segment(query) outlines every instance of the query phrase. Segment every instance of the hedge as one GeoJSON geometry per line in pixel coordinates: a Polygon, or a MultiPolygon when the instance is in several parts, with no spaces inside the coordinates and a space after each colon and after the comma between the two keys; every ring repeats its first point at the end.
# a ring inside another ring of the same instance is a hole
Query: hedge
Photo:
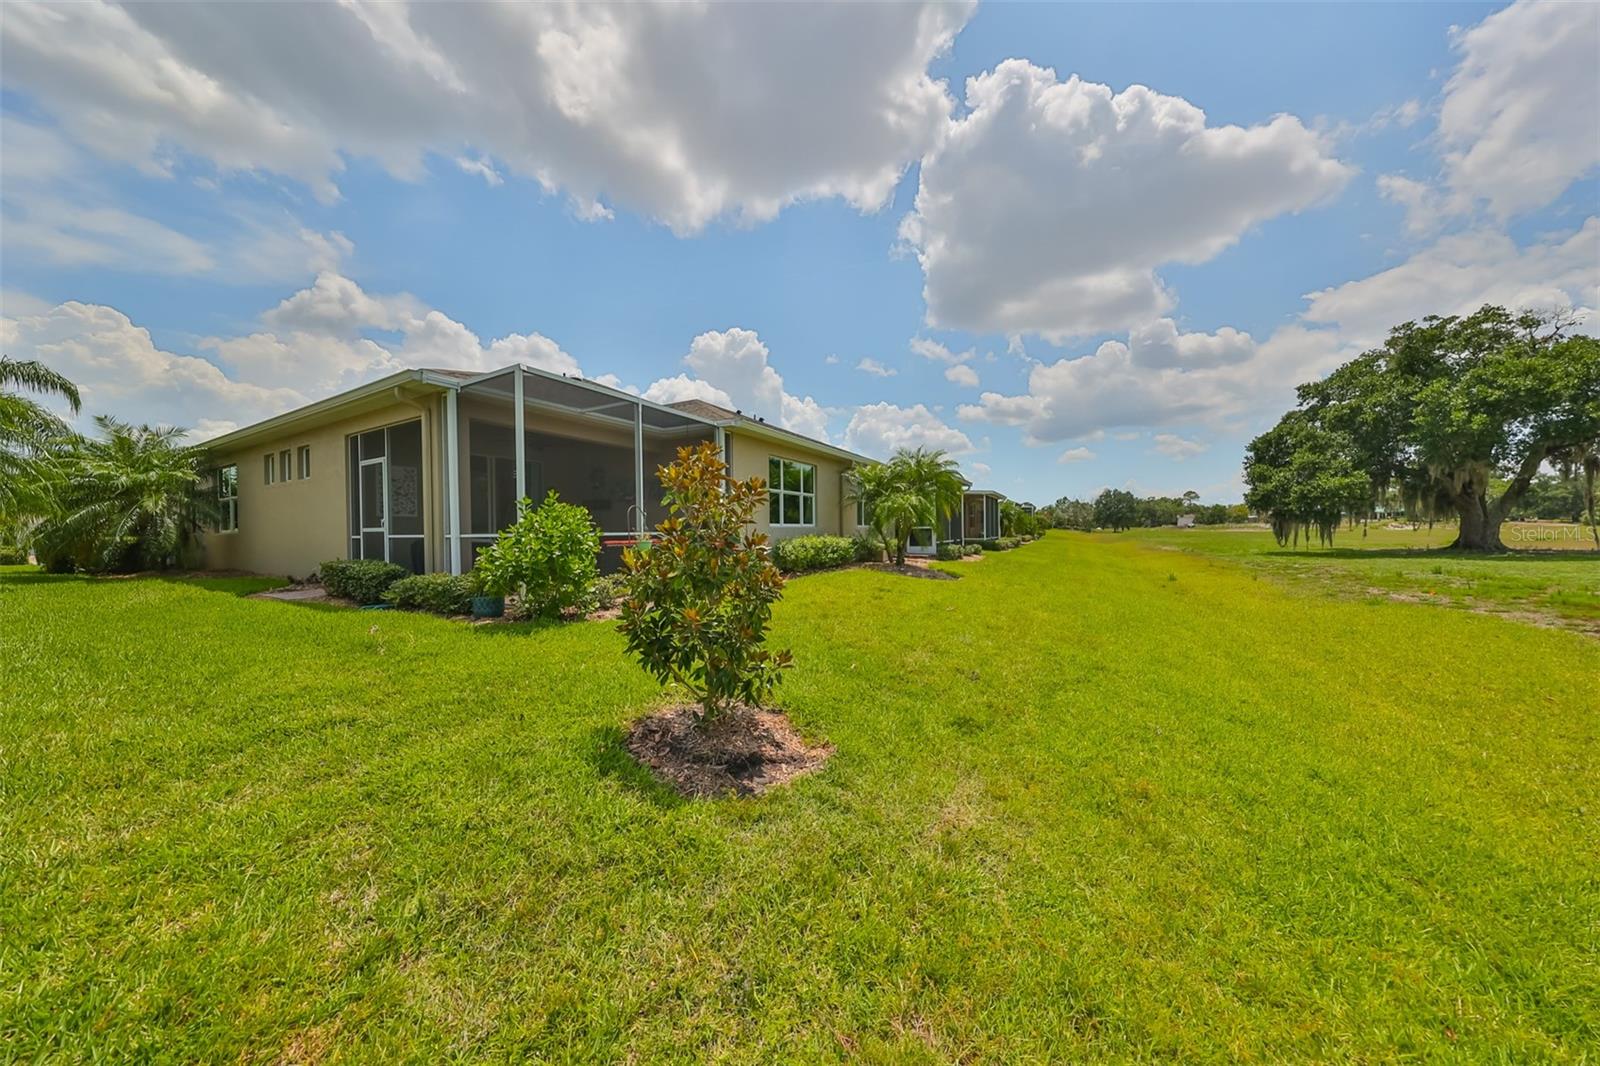
{"type": "Polygon", "coordinates": [[[842,536],[808,535],[777,541],[772,545],[771,554],[774,563],[780,570],[793,573],[811,571],[841,566],[857,561],[858,551],[856,539],[842,536]]]}
{"type": "Polygon", "coordinates": [[[404,576],[391,584],[383,595],[383,600],[400,609],[419,610],[447,616],[469,614],[473,592],[471,579],[467,576],[440,573],[404,576]]]}
{"type": "Polygon", "coordinates": [[[389,587],[399,580],[408,576],[408,571],[399,565],[377,560],[331,560],[321,564],[320,573],[324,588],[332,595],[352,600],[359,604],[368,605],[380,603],[389,587]]]}

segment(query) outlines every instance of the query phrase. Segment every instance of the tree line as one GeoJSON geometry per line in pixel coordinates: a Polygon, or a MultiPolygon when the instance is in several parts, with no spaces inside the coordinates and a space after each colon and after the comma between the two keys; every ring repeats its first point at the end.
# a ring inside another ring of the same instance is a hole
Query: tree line
{"type": "Polygon", "coordinates": [[[1140,498],[1125,490],[1105,489],[1091,501],[1064,497],[1039,510],[1037,517],[1042,524],[1051,528],[1080,530],[1109,529],[1119,531],[1130,528],[1174,526],[1182,515],[1193,514],[1197,525],[1216,525],[1246,521],[1250,514],[1245,504],[1199,504],[1199,493],[1190,490],[1179,497],[1155,496],[1140,498]]]}

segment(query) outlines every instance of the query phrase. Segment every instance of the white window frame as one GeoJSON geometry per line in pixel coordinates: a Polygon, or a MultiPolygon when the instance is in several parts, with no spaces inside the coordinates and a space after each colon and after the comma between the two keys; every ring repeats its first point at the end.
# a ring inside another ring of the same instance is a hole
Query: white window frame
{"type": "Polygon", "coordinates": [[[307,445],[298,446],[297,467],[298,477],[302,480],[309,479],[311,475],[311,447],[307,445]]]}
{"type": "Polygon", "coordinates": [[[238,532],[238,464],[229,464],[216,470],[217,496],[220,512],[215,532],[222,534],[230,534],[238,532]],[[229,487],[229,481],[224,472],[232,470],[232,495],[225,495],[224,490],[229,487]]]}
{"type": "Polygon", "coordinates": [[[291,449],[284,449],[279,452],[279,481],[288,482],[294,480],[291,449]]]}
{"type": "Polygon", "coordinates": [[[788,528],[814,528],[816,524],[816,500],[817,468],[815,464],[769,454],[769,526],[788,528]],[[783,501],[785,497],[797,497],[801,520],[797,522],[781,522],[784,509],[783,501]],[[786,467],[801,467],[801,490],[784,489],[786,467]],[[779,464],[778,470],[779,476],[775,484],[771,476],[773,463],[779,464]],[[806,470],[810,471],[811,492],[805,491],[806,470]],[[777,503],[776,514],[780,520],[773,520],[773,503],[777,503]]]}
{"type": "Polygon", "coordinates": [[[264,457],[264,484],[269,486],[275,483],[276,477],[276,468],[277,458],[275,452],[268,452],[264,457]]]}

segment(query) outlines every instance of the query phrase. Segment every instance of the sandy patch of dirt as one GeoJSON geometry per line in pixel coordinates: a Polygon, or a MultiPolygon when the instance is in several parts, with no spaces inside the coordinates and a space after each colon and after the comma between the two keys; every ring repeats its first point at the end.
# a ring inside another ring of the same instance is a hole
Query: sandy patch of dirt
{"type": "Polygon", "coordinates": [[[756,795],[820,768],[834,751],[830,744],[810,745],[780,711],[740,706],[704,726],[694,724],[695,705],[678,705],[663,709],[632,724],[624,743],[631,755],[684,796],[756,795]]]}

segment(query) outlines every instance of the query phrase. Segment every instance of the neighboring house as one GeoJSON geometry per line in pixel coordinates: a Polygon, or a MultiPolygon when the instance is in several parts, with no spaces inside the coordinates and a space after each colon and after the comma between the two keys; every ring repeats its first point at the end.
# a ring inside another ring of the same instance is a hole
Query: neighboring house
{"type": "Polygon", "coordinates": [[[949,517],[938,531],[933,527],[920,527],[914,530],[906,552],[911,555],[930,556],[935,554],[940,543],[964,543],[995,539],[1001,536],[1000,503],[1007,498],[998,491],[972,488],[970,482],[962,479],[966,487],[959,512],[949,517]]]}
{"type": "Polygon", "coordinates": [[[678,446],[714,440],[737,478],[761,476],[771,485],[769,508],[757,516],[757,526],[775,538],[811,533],[855,535],[860,529],[844,475],[853,464],[872,460],[703,401],[658,404],[599,384],[523,366],[481,374],[452,370],[407,370],[209,441],[223,521],[205,540],[208,568],[304,576],[332,558],[386,558],[414,572],[470,570],[475,554],[515,519],[518,498],[542,499],[549,490],[588,509],[603,532],[603,568],[615,567],[623,547],[665,516],[656,468],[674,459],[678,446]]]}
{"type": "Polygon", "coordinates": [[[1184,514],[1178,516],[1176,520],[1176,528],[1194,528],[1196,524],[1196,514],[1184,514]]]}

